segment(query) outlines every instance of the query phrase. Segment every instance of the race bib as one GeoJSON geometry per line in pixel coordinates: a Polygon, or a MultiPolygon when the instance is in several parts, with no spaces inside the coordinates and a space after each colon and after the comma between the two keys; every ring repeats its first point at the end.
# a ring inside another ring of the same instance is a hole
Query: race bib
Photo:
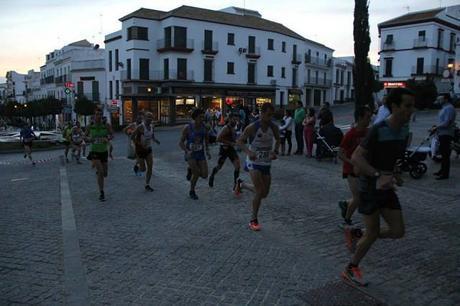
{"type": "Polygon", "coordinates": [[[269,162],[270,160],[270,151],[257,151],[256,153],[257,157],[257,161],[265,162],[269,162]]]}
{"type": "Polygon", "coordinates": [[[193,151],[202,151],[203,149],[203,145],[201,144],[195,144],[193,143],[189,146],[192,148],[189,148],[193,151]]]}

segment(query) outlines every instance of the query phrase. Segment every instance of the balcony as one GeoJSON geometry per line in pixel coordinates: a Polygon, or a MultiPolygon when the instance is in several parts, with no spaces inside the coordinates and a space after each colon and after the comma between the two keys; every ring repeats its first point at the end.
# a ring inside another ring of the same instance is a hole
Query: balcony
{"type": "Polygon", "coordinates": [[[418,76],[433,75],[438,76],[442,75],[443,69],[442,71],[442,67],[438,67],[433,65],[427,65],[425,66],[412,66],[411,73],[412,76],[418,76]]]}
{"type": "Polygon", "coordinates": [[[167,71],[159,70],[150,70],[146,73],[141,74],[139,70],[132,70],[130,76],[128,76],[128,71],[124,69],[121,73],[121,80],[124,81],[194,81],[194,70],[189,70],[182,73],[178,73],[177,70],[171,70],[167,71]]]}
{"type": "Polygon", "coordinates": [[[323,87],[327,88],[331,87],[332,83],[331,79],[317,78],[314,77],[309,79],[307,78],[305,81],[305,82],[304,86],[315,87],[323,87]]]}
{"type": "Polygon", "coordinates": [[[382,47],[382,51],[388,51],[395,50],[395,46],[394,41],[387,41],[383,43],[382,47]]]}
{"type": "Polygon", "coordinates": [[[306,65],[319,67],[322,68],[326,68],[331,66],[331,60],[318,57],[314,57],[307,54],[305,55],[305,59],[304,61],[306,65]]]}
{"type": "Polygon", "coordinates": [[[202,44],[202,48],[201,52],[204,54],[209,55],[216,55],[218,52],[218,44],[217,42],[213,42],[209,43],[210,42],[203,41],[202,44]]]}
{"type": "Polygon", "coordinates": [[[297,54],[293,54],[291,63],[294,64],[299,65],[297,64],[301,64],[302,60],[301,55],[297,54]]]}
{"type": "Polygon", "coordinates": [[[63,76],[60,76],[54,79],[54,83],[57,84],[62,84],[66,82],[68,81],[66,80],[70,80],[70,77],[66,75],[61,75],[63,76]]]}
{"type": "Polygon", "coordinates": [[[157,40],[157,52],[161,53],[166,52],[174,52],[185,53],[189,53],[193,52],[194,48],[194,40],[192,39],[188,39],[183,43],[175,43],[171,41],[167,41],[164,39],[159,39],[161,40],[157,40]]]}
{"type": "Polygon", "coordinates": [[[40,81],[42,85],[45,84],[50,84],[54,83],[54,76],[50,76],[46,77],[40,81]]]}
{"type": "Polygon", "coordinates": [[[253,48],[247,48],[247,50],[246,57],[249,58],[256,59],[260,58],[260,47],[257,47],[253,48]]]}
{"type": "Polygon", "coordinates": [[[414,40],[414,44],[413,47],[416,48],[424,48],[428,47],[428,41],[427,39],[423,37],[420,37],[414,40]]]}

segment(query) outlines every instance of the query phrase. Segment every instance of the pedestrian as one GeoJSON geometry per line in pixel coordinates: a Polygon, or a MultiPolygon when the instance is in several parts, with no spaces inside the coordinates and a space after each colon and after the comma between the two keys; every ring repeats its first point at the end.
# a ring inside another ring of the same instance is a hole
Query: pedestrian
{"type": "Polygon", "coordinates": [[[382,105],[379,107],[375,118],[373,124],[375,125],[384,120],[391,114],[389,109],[387,105],[387,98],[388,97],[384,96],[382,101],[382,105]]]}
{"type": "Polygon", "coordinates": [[[303,107],[302,101],[298,101],[297,103],[297,107],[294,114],[295,128],[295,134],[297,145],[297,149],[295,153],[295,155],[302,155],[303,153],[304,142],[303,135],[303,125],[302,125],[306,115],[305,116],[305,111],[303,107]]]}
{"type": "Polygon", "coordinates": [[[404,88],[394,88],[387,97],[387,104],[390,110],[391,114],[387,119],[373,126],[369,131],[366,137],[353,153],[351,161],[356,168],[360,176],[360,197],[358,211],[362,214],[365,227],[365,232],[357,244],[357,248],[341,277],[355,285],[366,287],[367,283],[363,278],[359,265],[374,242],[378,239],[398,239],[403,237],[405,232],[404,221],[399,200],[393,184],[402,185],[401,173],[397,166],[397,161],[404,158],[409,131],[408,124],[414,109],[415,101],[413,92],[404,88]],[[389,227],[380,228],[380,217],[381,215],[389,227]]]}
{"type": "Polygon", "coordinates": [[[239,117],[239,113],[234,112],[229,115],[226,124],[217,136],[217,140],[220,144],[219,155],[216,167],[214,167],[211,174],[209,178],[209,186],[212,187],[214,186],[214,182],[215,176],[222,168],[227,158],[228,158],[233,165],[234,170],[233,175],[233,190],[236,194],[236,187],[237,181],[239,177],[240,171],[240,160],[238,155],[235,149],[237,137],[235,128],[239,117]]]}
{"type": "Polygon", "coordinates": [[[62,135],[64,140],[63,141],[64,147],[65,145],[64,156],[67,163],[69,162],[68,155],[71,145],[71,135],[72,129],[73,127],[71,122],[69,121],[68,121],[65,126],[62,135]]]}
{"type": "Polygon", "coordinates": [[[241,192],[242,189],[247,189],[255,193],[252,203],[252,215],[249,224],[249,228],[254,231],[259,231],[261,228],[258,218],[258,214],[262,200],[268,196],[270,190],[271,180],[271,161],[277,158],[280,142],[278,126],[271,121],[274,114],[274,106],[270,103],[264,103],[261,108],[260,119],[254,123],[250,124],[244,131],[242,136],[238,139],[237,143],[247,155],[245,167],[249,172],[251,178],[252,184],[245,184],[240,178],[237,183],[237,192],[241,192]],[[249,139],[249,146],[246,145],[249,139]]]}
{"type": "Polygon", "coordinates": [[[77,121],[74,127],[72,128],[71,133],[72,157],[73,156],[76,160],[77,164],[81,164],[80,158],[81,154],[81,150],[84,136],[83,132],[80,126],[80,122],[77,121]]]}
{"type": "Polygon", "coordinates": [[[246,126],[246,113],[242,105],[239,105],[239,111],[240,123],[243,130],[246,126]]]}
{"type": "Polygon", "coordinates": [[[320,129],[324,126],[328,124],[329,124],[333,117],[333,115],[330,109],[330,104],[327,102],[325,102],[322,107],[319,111],[318,116],[319,127],[320,129]]]}
{"type": "Polygon", "coordinates": [[[152,176],[153,166],[153,153],[152,146],[153,142],[160,144],[160,143],[155,137],[153,123],[153,113],[147,112],[144,117],[143,122],[137,126],[133,136],[135,146],[135,150],[138,163],[141,172],[146,172],[144,190],[151,192],[155,191],[150,185],[150,181],[152,176]]]}
{"type": "Polygon", "coordinates": [[[436,132],[438,137],[439,145],[439,149],[441,157],[441,167],[439,171],[434,173],[436,180],[441,180],[448,179],[450,174],[450,158],[452,150],[451,144],[454,138],[455,132],[455,128],[456,112],[454,107],[451,102],[450,95],[445,93],[442,97],[442,107],[438,114],[439,120],[439,125],[432,127],[432,132],[436,132]]]}
{"type": "Polygon", "coordinates": [[[96,107],[94,115],[94,122],[88,127],[86,136],[91,144],[88,159],[92,161],[92,167],[96,169],[97,182],[98,184],[100,194],[99,198],[100,202],[105,201],[104,184],[104,178],[106,178],[108,174],[108,146],[109,142],[112,138],[112,129],[109,123],[102,123],[102,110],[96,107]]]}
{"type": "Polygon", "coordinates": [[[292,117],[292,110],[285,110],[285,113],[283,118],[284,124],[281,125],[279,129],[280,131],[280,137],[282,133],[283,134],[284,134],[282,139],[281,137],[281,155],[284,156],[285,154],[285,145],[287,141],[288,146],[287,155],[291,155],[292,145],[292,133],[294,126],[294,121],[292,117]]]}
{"type": "Polygon", "coordinates": [[[134,132],[135,132],[138,125],[142,124],[142,123],[144,119],[144,112],[140,111],[135,121],[130,124],[126,127],[124,129],[125,134],[129,137],[129,142],[128,140],[129,145],[128,150],[128,158],[133,159],[134,159],[135,162],[133,168],[134,173],[136,176],[140,176],[143,174],[139,170],[140,167],[138,163],[138,159],[136,155],[136,150],[134,140],[134,132]]]}
{"type": "Polygon", "coordinates": [[[191,183],[189,195],[191,199],[198,200],[195,190],[196,185],[199,178],[207,179],[208,175],[208,166],[206,156],[211,160],[211,156],[209,152],[209,147],[208,132],[204,123],[204,115],[202,109],[194,109],[191,115],[193,121],[186,125],[185,125],[182,131],[179,145],[185,154],[185,159],[191,172],[191,183]]]}
{"type": "Polygon", "coordinates": [[[32,143],[36,136],[32,129],[31,128],[29,123],[26,123],[23,127],[20,132],[20,140],[22,143],[24,150],[24,158],[28,157],[32,163],[32,165],[35,165],[35,162],[33,161],[32,154],[32,143]]]}
{"type": "MultiPolygon", "coordinates": [[[[354,151],[362,141],[367,134],[370,121],[372,116],[372,112],[369,107],[366,106],[358,107],[357,114],[358,119],[356,123],[345,135],[340,145],[339,157],[343,162],[342,178],[347,180],[352,197],[348,200],[339,201],[339,206],[341,213],[345,225],[352,225],[352,221],[351,218],[359,202],[359,190],[358,186],[359,182],[358,177],[353,168],[351,158],[354,151]]],[[[351,240],[349,242],[348,246],[351,246],[351,240]]],[[[348,235],[347,238],[351,238],[348,235]]]]}
{"type": "Polygon", "coordinates": [[[312,106],[308,110],[308,114],[304,120],[303,123],[304,128],[303,132],[307,150],[306,158],[310,158],[314,155],[312,153],[313,151],[315,127],[316,123],[315,110],[312,106]]]}

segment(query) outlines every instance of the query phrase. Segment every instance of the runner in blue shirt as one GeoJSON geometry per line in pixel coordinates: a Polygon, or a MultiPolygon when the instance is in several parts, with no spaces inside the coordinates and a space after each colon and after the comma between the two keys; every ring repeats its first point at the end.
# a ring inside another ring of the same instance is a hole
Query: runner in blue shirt
{"type": "Polygon", "coordinates": [[[31,130],[30,124],[27,123],[21,130],[20,133],[20,139],[24,148],[24,158],[29,157],[29,158],[32,163],[32,165],[36,165],[32,158],[32,143],[36,136],[32,129],[31,130]]]}

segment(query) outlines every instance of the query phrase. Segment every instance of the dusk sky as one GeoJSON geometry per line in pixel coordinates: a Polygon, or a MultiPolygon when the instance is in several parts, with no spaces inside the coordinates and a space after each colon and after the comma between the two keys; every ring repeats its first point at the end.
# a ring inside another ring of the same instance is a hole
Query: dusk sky
{"type": "MultiPolygon", "coordinates": [[[[128,0],[75,0],[71,1],[53,0],[0,0],[0,82],[5,82],[6,71],[13,70],[24,73],[31,69],[38,71],[40,66],[44,64],[45,55],[52,50],[61,48],[65,45],[85,38],[91,42],[103,45],[104,35],[119,30],[122,24],[117,19],[142,7],[167,11],[182,5],[187,5],[217,10],[230,6],[246,7],[260,12],[263,18],[278,22],[307,38],[314,40],[334,49],[334,56],[344,56],[353,55],[353,18],[354,0],[348,0],[275,0],[206,0],[200,1],[188,0],[128,0]]],[[[459,0],[370,0],[370,9],[371,49],[369,54],[373,63],[377,64],[379,43],[377,24],[384,21],[410,12],[457,4],[459,0]]]]}

